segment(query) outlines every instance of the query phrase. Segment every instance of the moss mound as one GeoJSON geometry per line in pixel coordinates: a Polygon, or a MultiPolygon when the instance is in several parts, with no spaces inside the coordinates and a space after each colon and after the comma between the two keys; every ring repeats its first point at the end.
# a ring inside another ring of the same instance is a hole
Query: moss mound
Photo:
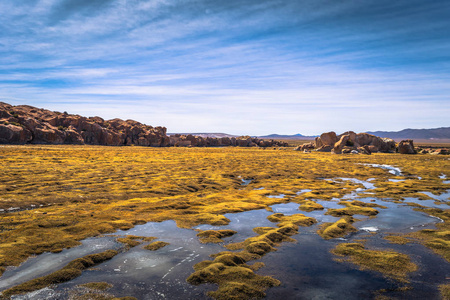
{"type": "Polygon", "coordinates": [[[310,212],[316,210],[323,210],[324,208],[322,205],[311,200],[304,200],[299,203],[301,203],[299,207],[299,209],[306,212],[310,212]]]}
{"type": "Polygon", "coordinates": [[[351,217],[344,217],[346,218],[342,218],[334,223],[325,223],[321,225],[319,230],[316,232],[325,239],[330,239],[335,238],[342,237],[346,235],[351,232],[356,232],[357,230],[352,224],[355,220],[351,217]]]}
{"type": "Polygon", "coordinates": [[[365,249],[364,245],[357,243],[345,243],[337,245],[331,252],[336,255],[346,257],[348,261],[360,266],[361,269],[367,269],[379,272],[390,278],[396,279],[401,282],[407,282],[407,275],[412,272],[417,270],[418,266],[412,263],[408,255],[389,250],[369,250],[365,249]]]}
{"type": "Polygon", "coordinates": [[[232,230],[206,230],[197,234],[197,235],[200,239],[201,244],[202,243],[218,243],[223,242],[222,238],[228,237],[233,235],[237,233],[236,231],[232,230]]]}
{"type": "Polygon", "coordinates": [[[106,282],[88,282],[90,283],[82,284],[79,286],[84,287],[95,290],[104,291],[114,286],[106,282]]]}
{"type": "Polygon", "coordinates": [[[164,246],[171,244],[166,242],[161,241],[157,241],[145,246],[144,249],[154,251],[159,250],[161,248],[166,247],[164,246]]]}

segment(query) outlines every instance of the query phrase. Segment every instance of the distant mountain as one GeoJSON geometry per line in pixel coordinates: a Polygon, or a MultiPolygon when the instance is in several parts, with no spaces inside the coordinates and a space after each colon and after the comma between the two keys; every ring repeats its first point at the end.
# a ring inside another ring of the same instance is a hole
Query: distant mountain
{"type": "Polygon", "coordinates": [[[384,131],[366,132],[376,136],[390,138],[395,140],[400,139],[427,139],[425,140],[432,139],[450,139],[450,127],[440,127],[442,128],[426,129],[406,129],[396,132],[384,131]]]}
{"type": "Polygon", "coordinates": [[[199,136],[205,138],[209,137],[212,138],[220,138],[227,137],[231,138],[234,137],[238,137],[238,135],[234,135],[223,133],[167,133],[167,135],[172,136],[178,134],[184,135],[188,135],[190,134],[194,136],[199,136]]]}
{"type": "Polygon", "coordinates": [[[258,136],[258,138],[271,139],[289,139],[306,140],[313,139],[316,137],[314,136],[305,136],[301,134],[288,135],[270,134],[271,135],[262,136],[258,136]]]}

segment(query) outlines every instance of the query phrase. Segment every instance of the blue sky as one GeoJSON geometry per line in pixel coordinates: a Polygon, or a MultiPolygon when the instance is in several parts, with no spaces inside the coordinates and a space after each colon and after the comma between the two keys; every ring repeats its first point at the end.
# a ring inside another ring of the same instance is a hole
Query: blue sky
{"type": "Polygon", "coordinates": [[[0,100],[14,105],[24,104],[89,116],[97,115],[107,119],[114,118],[133,119],[154,126],[161,125],[167,127],[169,132],[224,132],[234,134],[262,135],[271,133],[312,135],[331,130],[338,132],[348,131],[399,130],[406,128],[430,128],[450,126],[450,1],[406,0],[323,1],[319,0],[252,1],[236,0],[221,1],[209,0],[1,0],[0,8],[0,100]]]}

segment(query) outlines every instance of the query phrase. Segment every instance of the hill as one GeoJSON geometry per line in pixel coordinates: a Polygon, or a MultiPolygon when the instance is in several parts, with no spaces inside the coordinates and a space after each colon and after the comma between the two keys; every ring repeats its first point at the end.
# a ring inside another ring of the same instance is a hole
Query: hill
{"type": "Polygon", "coordinates": [[[131,120],[112,119],[107,121],[99,117],[85,117],[66,113],[56,112],[25,105],[13,106],[6,103],[0,102],[0,144],[75,144],[108,145],[114,146],[125,145],[158,146],[167,146],[170,141],[167,135],[165,127],[154,127],[131,120]]]}
{"type": "Polygon", "coordinates": [[[389,138],[396,140],[405,139],[418,139],[422,140],[441,139],[450,139],[450,127],[440,127],[442,128],[424,129],[406,129],[399,131],[382,131],[366,132],[368,133],[377,136],[389,138]]]}

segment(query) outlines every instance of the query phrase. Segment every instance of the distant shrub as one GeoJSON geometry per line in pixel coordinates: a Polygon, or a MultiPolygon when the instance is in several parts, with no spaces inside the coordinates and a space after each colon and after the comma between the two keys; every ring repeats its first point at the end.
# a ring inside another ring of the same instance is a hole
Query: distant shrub
{"type": "Polygon", "coordinates": [[[62,126],[58,126],[58,130],[63,131],[67,130],[67,127],[62,126]]]}

